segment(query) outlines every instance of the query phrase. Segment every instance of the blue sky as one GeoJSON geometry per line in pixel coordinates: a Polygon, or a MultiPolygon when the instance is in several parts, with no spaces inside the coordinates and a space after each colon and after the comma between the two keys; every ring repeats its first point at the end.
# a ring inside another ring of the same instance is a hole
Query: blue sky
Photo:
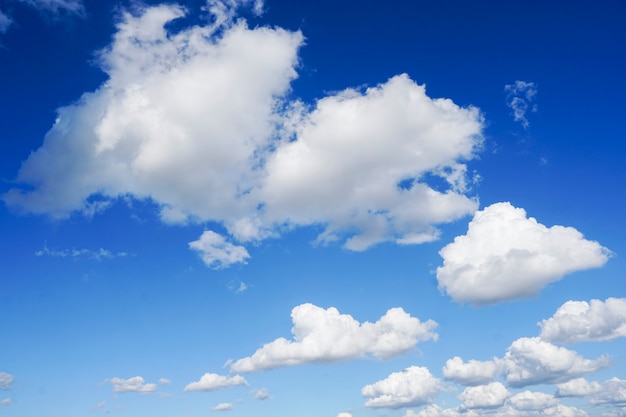
{"type": "Polygon", "coordinates": [[[206,415],[331,417],[626,416],[626,287],[623,282],[626,246],[623,99],[626,92],[626,7],[620,2],[401,1],[391,4],[358,1],[198,0],[177,3],[71,0],[0,0],[0,158],[2,239],[0,249],[0,416],[114,416],[197,417],[206,415]]]}

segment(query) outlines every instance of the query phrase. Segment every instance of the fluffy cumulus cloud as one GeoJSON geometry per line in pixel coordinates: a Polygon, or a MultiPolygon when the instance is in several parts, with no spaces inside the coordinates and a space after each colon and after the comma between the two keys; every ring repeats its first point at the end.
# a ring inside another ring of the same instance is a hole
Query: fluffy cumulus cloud
{"type": "Polygon", "coordinates": [[[14,380],[14,376],[6,372],[0,372],[0,390],[8,390],[12,388],[12,384],[14,380]]]}
{"type": "MultiPolygon", "coordinates": [[[[191,249],[199,253],[204,263],[210,268],[219,269],[227,267],[235,263],[244,263],[250,257],[245,247],[227,242],[225,238],[219,234],[209,230],[203,233],[198,240],[193,241],[188,244],[191,249]]],[[[245,284],[242,283],[243,287],[240,292],[246,289],[245,284]]]]}
{"type": "Polygon", "coordinates": [[[423,322],[407,313],[401,308],[392,308],[375,323],[368,322],[360,323],[348,314],[342,314],[334,307],[326,309],[307,303],[295,307],[291,312],[293,340],[280,338],[264,345],[251,356],[237,360],[230,367],[231,372],[252,372],[285,366],[290,366],[316,362],[329,362],[346,359],[369,356],[385,359],[405,353],[419,342],[431,339],[436,341],[437,335],[434,330],[438,324],[431,320],[423,322]]]}
{"type": "Polygon", "coordinates": [[[133,392],[148,393],[156,391],[158,385],[154,383],[146,383],[143,377],[139,376],[135,376],[128,379],[118,378],[119,377],[112,378],[108,381],[112,384],[114,392],[122,393],[123,392],[133,392]]]}
{"type": "Polygon", "coordinates": [[[507,105],[513,110],[513,116],[515,121],[521,123],[524,128],[528,128],[529,122],[526,116],[528,111],[530,110],[534,112],[537,111],[537,106],[533,104],[538,91],[537,86],[534,82],[531,82],[518,80],[513,83],[505,86],[505,90],[507,98],[507,105]]]}
{"type": "Polygon", "coordinates": [[[546,383],[561,383],[607,367],[609,363],[609,358],[604,356],[594,360],[585,359],[574,351],[543,341],[539,338],[522,338],[513,342],[502,359],[496,360],[506,381],[510,386],[515,387],[546,383]]]}
{"type": "Polygon", "coordinates": [[[463,407],[468,409],[493,408],[502,406],[510,394],[506,387],[501,382],[493,382],[489,384],[466,388],[458,397],[461,402],[463,407]]]}
{"type": "Polygon", "coordinates": [[[396,408],[425,405],[431,403],[435,400],[438,393],[442,392],[445,388],[443,383],[432,375],[428,369],[423,367],[412,366],[400,372],[393,373],[385,379],[362,388],[361,393],[363,396],[369,398],[365,404],[366,407],[375,408],[396,408]]]}
{"type": "Polygon", "coordinates": [[[342,412],[338,414],[337,417],[352,417],[352,414],[347,412],[342,412]]]}
{"type": "Polygon", "coordinates": [[[233,406],[231,403],[221,403],[212,408],[213,411],[225,411],[232,410],[233,406]]]}
{"type": "Polygon", "coordinates": [[[590,403],[595,405],[606,404],[620,406],[626,405],[626,380],[622,380],[618,378],[612,378],[603,382],[594,381],[590,382],[583,378],[579,378],[562,384],[557,385],[557,396],[564,397],[588,397],[590,403]]]}
{"type": "Polygon", "coordinates": [[[443,374],[446,380],[450,380],[462,385],[469,386],[483,385],[493,381],[494,377],[498,371],[498,365],[493,361],[483,361],[471,360],[464,362],[462,358],[457,356],[445,362],[443,369],[443,374]]]}
{"type": "Polygon", "coordinates": [[[241,375],[227,376],[211,373],[205,373],[199,381],[190,383],[184,387],[184,391],[188,392],[195,391],[213,391],[230,387],[243,385],[247,387],[248,383],[241,375]]]}
{"type": "Polygon", "coordinates": [[[588,341],[604,341],[626,336],[626,298],[609,298],[604,301],[594,299],[589,302],[583,301],[568,301],[561,306],[552,317],[540,322],[541,332],[540,337],[546,341],[569,344],[588,341]]]}
{"type": "Polygon", "coordinates": [[[304,41],[301,33],[266,27],[249,28],[245,21],[233,19],[235,8],[245,1],[209,1],[214,18],[211,24],[184,28],[172,34],[164,25],[184,15],[184,8],[174,5],[147,6],[138,15],[124,13],[111,45],[99,53],[99,62],[109,79],[95,91],[86,93],[76,102],[58,110],[58,118],[45,137],[43,145],[24,162],[17,176],[18,185],[2,197],[15,210],[64,218],[75,212],[93,213],[106,208],[108,202],[125,195],[158,203],[162,220],[168,223],[217,221],[240,243],[263,239],[293,227],[314,225],[322,227],[318,243],[342,241],[348,249],[361,250],[379,242],[394,241],[400,244],[414,244],[437,239],[436,225],[470,214],[477,208],[477,200],[468,196],[467,161],[473,158],[482,144],[483,118],[477,109],[460,107],[448,99],[434,99],[406,75],[399,75],[379,85],[363,90],[348,89],[323,98],[310,106],[287,98],[292,80],[297,76],[298,50],[304,41]],[[424,180],[435,175],[449,185],[435,189],[424,180]]]}
{"type": "Polygon", "coordinates": [[[548,409],[557,405],[558,401],[552,395],[541,392],[524,391],[511,396],[507,401],[518,410],[529,411],[538,411],[548,409]]]}
{"type": "Polygon", "coordinates": [[[457,237],[440,251],[444,264],[436,269],[440,289],[452,297],[455,301],[481,305],[528,297],[536,294],[549,283],[560,280],[568,273],[603,266],[607,261],[611,252],[594,241],[586,240],[580,232],[573,228],[556,225],[548,228],[531,217],[527,217],[523,209],[514,207],[508,202],[494,204],[476,213],[469,224],[467,234],[457,237]]]}

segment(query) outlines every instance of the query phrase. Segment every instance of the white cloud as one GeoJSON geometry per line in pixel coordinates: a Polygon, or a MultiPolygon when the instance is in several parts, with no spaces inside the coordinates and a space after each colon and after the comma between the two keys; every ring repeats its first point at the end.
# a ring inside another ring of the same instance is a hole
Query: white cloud
{"type": "Polygon", "coordinates": [[[3,406],[8,406],[12,403],[12,399],[7,397],[1,400],[0,401],[0,405],[3,406]]]}
{"type": "Polygon", "coordinates": [[[242,385],[247,386],[248,384],[246,380],[239,375],[232,376],[232,377],[220,375],[212,373],[205,373],[198,382],[192,382],[185,386],[184,391],[188,392],[195,391],[212,391],[234,386],[238,386],[242,385]]]}
{"type": "Polygon", "coordinates": [[[494,377],[498,371],[498,367],[494,361],[484,361],[470,360],[466,363],[459,357],[457,356],[445,362],[443,369],[444,378],[466,386],[473,386],[486,384],[493,381],[494,377]]]}
{"type": "Polygon", "coordinates": [[[13,22],[12,18],[0,10],[0,34],[6,33],[6,32],[12,24],[13,22]]]}
{"type": "Polygon", "coordinates": [[[133,392],[148,393],[156,391],[157,384],[153,383],[145,383],[144,378],[140,376],[136,376],[128,379],[124,379],[116,377],[109,380],[113,387],[114,392],[133,392]]]}
{"type": "Polygon", "coordinates": [[[607,367],[609,363],[609,358],[604,356],[594,360],[585,359],[574,351],[559,347],[535,337],[536,338],[521,338],[513,342],[502,359],[498,359],[497,362],[509,386],[516,387],[546,383],[561,383],[607,367]]]}
{"type": "Polygon", "coordinates": [[[537,106],[532,104],[534,101],[538,91],[536,83],[517,80],[513,84],[505,85],[505,91],[507,95],[507,104],[513,111],[514,120],[521,123],[524,128],[528,128],[529,124],[526,114],[529,109],[534,112],[537,111],[537,106]]]}
{"type": "Polygon", "coordinates": [[[95,197],[102,203],[125,196],[151,200],[160,206],[163,222],[221,222],[238,242],[265,239],[293,227],[315,225],[323,229],[316,242],[342,241],[350,250],[361,250],[383,241],[411,244],[431,241],[439,237],[435,225],[452,221],[476,211],[478,201],[467,196],[465,161],[472,159],[482,143],[483,118],[476,108],[461,108],[448,99],[433,99],[405,74],[363,91],[348,89],[320,100],[310,108],[286,98],[298,63],[298,49],[304,41],[301,33],[266,27],[248,28],[244,21],[231,20],[236,6],[246,3],[259,10],[261,2],[210,1],[210,6],[223,26],[193,26],[171,35],[163,25],[184,15],[184,9],[174,5],[146,7],[138,17],[125,12],[111,45],[100,53],[100,63],[109,78],[101,87],[58,111],[58,119],[39,148],[22,165],[16,182],[20,184],[2,197],[12,209],[64,218],[72,213],[94,211],[88,202],[95,197]],[[428,173],[443,178],[449,185],[437,191],[422,180],[428,173]]]}
{"type": "MultiPolygon", "coordinates": [[[[188,243],[190,249],[199,252],[203,261],[208,267],[216,269],[225,268],[236,263],[245,263],[250,256],[245,247],[227,242],[223,236],[212,231],[208,230],[203,232],[199,239],[188,243]]],[[[245,283],[243,290],[245,290],[245,283]]]]}
{"type": "Polygon", "coordinates": [[[619,405],[623,406],[626,405],[626,380],[622,380],[618,378],[614,378],[601,382],[594,381],[590,382],[583,378],[579,378],[562,384],[557,385],[557,396],[564,397],[588,397],[590,403],[595,405],[604,404],[619,405]]]}
{"type": "Polygon", "coordinates": [[[260,389],[253,389],[251,392],[255,399],[260,400],[265,400],[269,398],[269,394],[267,389],[263,388],[258,388],[260,389]]]}
{"type": "Polygon", "coordinates": [[[32,7],[46,12],[50,12],[56,14],[62,13],[77,14],[79,15],[84,13],[84,8],[82,0],[17,0],[32,7]]]}
{"type": "Polygon", "coordinates": [[[5,372],[0,372],[0,390],[8,390],[12,388],[12,384],[14,380],[14,376],[10,374],[5,372]]]}
{"type": "Polygon", "coordinates": [[[438,394],[444,390],[444,386],[442,382],[433,376],[427,368],[423,367],[412,366],[400,372],[393,373],[385,379],[370,385],[363,387],[361,391],[362,395],[369,398],[365,404],[366,407],[377,408],[397,408],[424,405],[433,402],[438,394]]]}
{"type": "Polygon", "coordinates": [[[158,384],[165,385],[171,385],[171,381],[169,379],[165,378],[160,378],[158,382],[160,383],[158,384]]]}
{"type": "Polygon", "coordinates": [[[510,394],[506,387],[501,382],[493,382],[489,384],[466,388],[458,397],[461,402],[463,407],[468,409],[483,408],[493,408],[502,406],[510,394]]]}
{"type": "MultiPolygon", "coordinates": [[[[404,417],[459,417],[461,414],[458,409],[452,408],[444,409],[437,405],[429,405],[423,409],[418,412],[414,412],[413,410],[409,410],[405,413],[404,417]]],[[[471,417],[475,416],[475,411],[471,410],[468,412],[463,413],[464,416],[471,417]]]]}
{"type": "Polygon", "coordinates": [[[85,249],[67,249],[57,250],[48,248],[47,243],[44,243],[44,248],[35,252],[35,256],[43,256],[77,258],[87,258],[96,260],[109,259],[117,257],[125,257],[129,254],[125,252],[112,252],[109,250],[102,248],[97,250],[85,249]]]}
{"type": "Polygon", "coordinates": [[[336,416],[339,417],[352,417],[352,414],[347,412],[341,412],[336,416]]]}
{"type": "Polygon", "coordinates": [[[572,227],[554,226],[548,228],[531,217],[527,218],[524,209],[514,207],[508,202],[494,204],[476,213],[469,225],[466,235],[458,236],[440,251],[444,265],[437,268],[437,278],[440,289],[459,302],[467,302],[477,305],[490,304],[527,297],[537,294],[541,289],[550,283],[562,279],[564,275],[577,271],[600,267],[606,263],[611,252],[594,241],[585,240],[582,234],[572,227]]]}
{"type": "Polygon", "coordinates": [[[334,307],[326,309],[308,303],[294,307],[291,313],[293,325],[291,331],[294,337],[292,341],[280,338],[266,344],[255,352],[252,356],[237,360],[230,367],[231,372],[252,372],[285,366],[290,366],[316,362],[329,362],[346,359],[369,356],[385,359],[405,353],[421,341],[438,339],[434,330],[438,324],[431,320],[424,322],[408,314],[401,308],[390,309],[375,323],[368,322],[360,323],[348,314],[342,314],[334,307]]]}
{"type": "Polygon", "coordinates": [[[519,410],[527,411],[530,410],[544,410],[556,406],[558,402],[552,395],[541,392],[524,391],[511,396],[508,400],[509,403],[519,410]]]}
{"type": "Polygon", "coordinates": [[[552,317],[539,323],[541,330],[540,337],[547,341],[569,344],[588,341],[604,341],[626,336],[626,298],[609,298],[605,301],[594,299],[589,302],[583,301],[568,301],[561,306],[552,317]]]}
{"type": "Polygon", "coordinates": [[[213,411],[225,411],[232,410],[233,406],[231,403],[221,403],[212,408],[213,411]]]}

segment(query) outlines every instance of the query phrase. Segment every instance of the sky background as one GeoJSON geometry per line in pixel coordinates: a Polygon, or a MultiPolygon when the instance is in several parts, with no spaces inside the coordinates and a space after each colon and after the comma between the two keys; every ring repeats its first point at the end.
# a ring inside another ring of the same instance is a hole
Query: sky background
{"type": "Polygon", "coordinates": [[[178,3],[72,0],[0,0],[0,228],[0,416],[115,416],[196,417],[222,412],[235,416],[363,417],[552,416],[626,416],[626,287],[624,279],[626,245],[623,98],[626,94],[626,5],[619,1],[398,1],[387,4],[348,0],[183,1],[178,3]]]}

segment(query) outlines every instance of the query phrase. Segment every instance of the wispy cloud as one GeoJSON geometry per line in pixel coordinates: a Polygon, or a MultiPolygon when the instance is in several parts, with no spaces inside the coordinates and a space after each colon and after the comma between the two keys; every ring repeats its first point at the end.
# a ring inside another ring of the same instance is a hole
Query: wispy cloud
{"type": "Polygon", "coordinates": [[[44,248],[35,252],[35,256],[46,256],[68,258],[85,258],[97,260],[109,259],[119,257],[125,257],[129,254],[125,252],[115,252],[102,248],[96,250],[86,249],[64,249],[60,250],[54,249],[50,249],[45,242],[44,248]]]}
{"type": "Polygon", "coordinates": [[[513,111],[513,117],[516,122],[520,122],[525,129],[529,127],[529,122],[526,116],[528,111],[537,112],[537,105],[533,103],[538,92],[537,85],[533,82],[516,80],[513,84],[506,85],[505,88],[507,104],[513,111]]]}

